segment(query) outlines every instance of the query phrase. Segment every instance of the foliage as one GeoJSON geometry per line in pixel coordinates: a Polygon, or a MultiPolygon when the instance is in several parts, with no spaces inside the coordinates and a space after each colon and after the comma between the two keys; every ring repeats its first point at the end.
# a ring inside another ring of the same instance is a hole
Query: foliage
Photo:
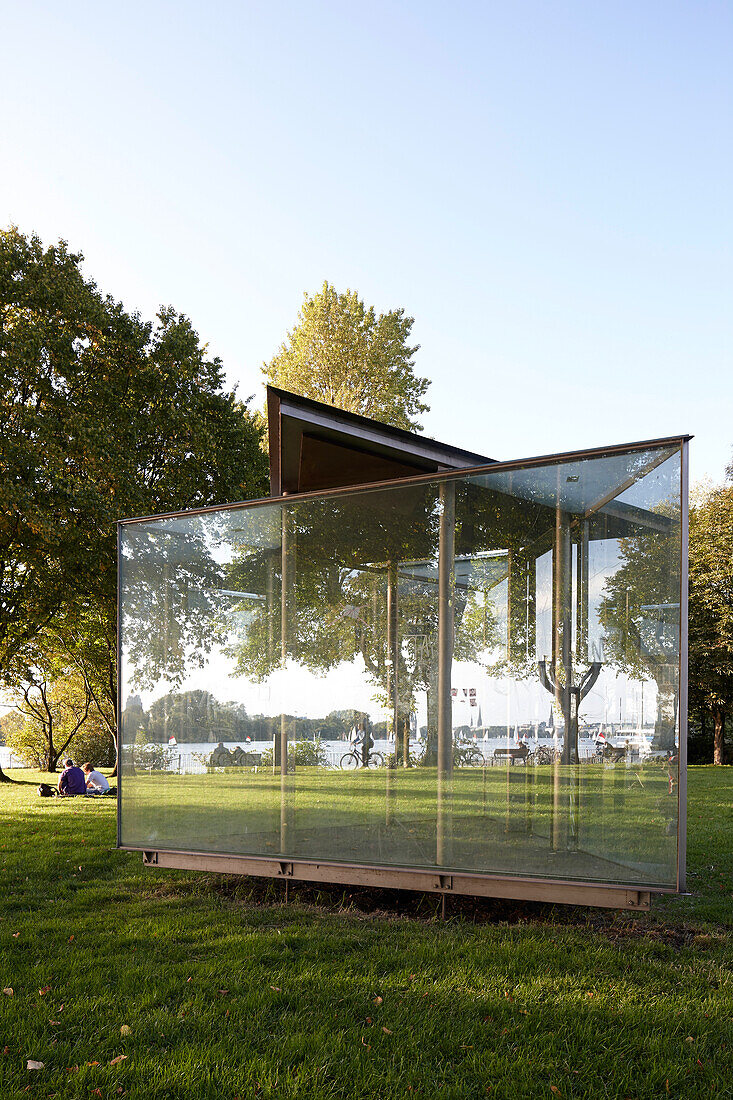
{"type": "Polygon", "coordinates": [[[679,506],[673,501],[657,504],[652,511],[659,517],[660,531],[652,528],[649,532],[619,539],[619,567],[606,579],[598,615],[605,631],[604,654],[609,664],[630,676],[642,680],[653,679],[657,686],[657,709],[656,729],[660,748],[671,749],[674,745],[678,700],[679,602],[680,583],[679,566],[679,506]]]}
{"type": "Polygon", "coordinates": [[[235,741],[246,737],[249,731],[246,725],[246,711],[243,705],[235,703],[221,704],[209,691],[195,690],[182,693],[169,693],[153,703],[149,708],[147,723],[148,736],[150,740],[167,742],[170,735],[174,735],[179,743],[189,742],[193,743],[227,741],[235,741]]]}
{"type": "Polygon", "coordinates": [[[133,762],[135,767],[151,771],[167,771],[172,755],[172,750],[165,746],[147,741],[145,734],[141,731],[137,736],[133,751],[133,762]]]}
{"type": "MultiPolygon", "coordinates": [[[[320,740],[304,740],[288,743],[288,764],[295,766],[326,766],[328,762],[326,751],[320,740]]],[[[262,753],[261,766],[266,769],[272,767],[274,758],[273,750],[268,748],[262,753]]]]}
{"type": "Polygon", "coordinates": [[[724,721],[733,709],[733,483],[706,492],[690,509],[689,593],[689,674],[691,706],[712,716],[714,727],[714,763],[724,763],[724,721]]]}
{"type": "Polygon", "coordinates": [[[327,281],[314,296],[305,295],[297,323],[272,361],[264,366],[263,373],[268,382],[304,396],[405,429],[420,430],[417,418],[429,409],[421,400],[428,388],[429,381],[414,374],[414,357],[419,348],[408,343],[414,321],[400,308],[376,315],[374,307],[367,308],[356,291],[337,292],[327,281]]]}
{"type": "Polygon", "coordinates": [[[90,759],[102,766],[114,764],[114,747],[108,727],[87,692],[82,678],[74,672],[46,667],[43,675],[40,665],[35,665],[31,678],[12,694],[17,708],[17,719],[3,727],[7,746],[31,766],[42,767],[51,772],[55,771],[60,759],[67,754],[76,760],[90,759]]]}
{"type": "Polygon", "coordinates": [[[161,309],[154,325],[128,313],[81,274],[81,254],[70,252],[64,241],[45,249],[37,236],[26,237],[14,228],[0,234],[0,682],[19,682],[17,663],[28,665],[28,647],[53,625],[58,633],[44,641],[63,648],[74,659],[102,713],[114,697],[114,648],[110,646],[115,613],[115,526],[118,518],[240,499],[265,492],[266,464],[260,446],[261,431],[235,394],[222,392],[222,362],[208,357],[188,319],[169,307],[161,309]]]}
{"type": "MultiPolygon", "coordinates": [[[[194,743],[238,742],[271,740],[280,731],[280,716],[248,715],[243,704],[234,701],[220,702],[212,693],[198,689],[185,692],[170,692],[153,702],[147,711],[143,709],[140,696],[133,695],[128,700],[122,716],[125,744],[135,743],[138,733],[143,732],[145,741],[167,743],[172,733],[179,744],[194,743]]],[[[286,716],[289,728],[295,731],[300,742],[309,742],[339,738],[350,730],[362,713],[354,710],[333,711],[324,718],[286,716]]]]}

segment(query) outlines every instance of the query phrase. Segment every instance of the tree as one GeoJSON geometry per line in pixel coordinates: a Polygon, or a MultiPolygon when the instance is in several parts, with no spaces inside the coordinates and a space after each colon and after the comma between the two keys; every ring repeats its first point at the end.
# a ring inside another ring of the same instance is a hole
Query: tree
{"type": "MultiPolygon", "coordinates": [[[[220,643],[235,662],[235,674],[263,681],[288,658],[318,674],[354,660],[362,662],[374,685],[375,695],[386,708],[393,708],[395,663],[397,687],[395,736],[402,736],[419,692],[428,692],[429,749],[424,763],[433,763],[437,736],[438,623],[437,562],[442,502],[434,484],[415,486],[401,494],[396,511],[390,491],[385,498],[369,495],[310,501],[293,501],[287,509],[287,540],[292,552],[292,572],[286,584],[286,623],[282,619],[283,562],[280,549],[270,549],[280,539],[279,520],[272,526],[274,509],[229,533],[232,560],[220,584],[227,591],[263,594],[264,598],[230,608],[231,620],[219,615],[220,643]],[[388,608],[395,607],[394,643],[389,644],[388,608]],[[259,522],[268,535],[265,540],[257,530],[259,522]]],[[[488,597],[490,564],[477,556],[470,569],[470,582],[457,587],[454,598],[454,653],[457,660],[478,660],[498,643],[496,620],[488,597]]],[[[471,486],[459,486],[455,543],[458,556],[491,546],[498,496],[471,486]]]]}
{"type": "Polygon", "coordinates": [[[356,291],[339,292],[325,281],[322,290],[311,297],[305,294],[297,322],[271,363],[263,365],[263,373],[268,382],[304,396],[408,430],[422,430],[416,418],[430,409],[421,400],[428,388],[429,381],[414,374],[414,356],[420,347],[408,345],[413,320],[400,308],[376,316],[374,307],[366,308],[356,291]]]}
{"type": "Polygon", "coordinates": [[[59,670],[42,669],[37,664],[30,679],[15,693],[15,703],[22,723],[13,725],[7,735],[7,745],[33,766],[55,773],[60,757],[75,750],[75,744],[86,729],[83,740],[84,752],[93,747],[100,762],[105,763],[103,756],[109,756],[110,734],[100,721],[82,679],[72,673],[59,673],[55,680],[50,677],[59,670]]]}
{"type": "Polygon", "coordinates": [[[608,664],[634,678],[642,680],[653,679],[657,687],[657,710],[656,731],[660,748],[670,750],[674,748],[678,701],[679,611],[679,505],[674,496],[671,501],[663,501],[650,510],[658,517],[659,529],[619,539],[619,567],[606,578],[598,614],[605,631],[604,652],[608,664]]]}
{"type": "Polygon", "coordinates": [[[154,325],[128,313],[81,274],[82,255],[70,253],[64,241],[45,249],[40,240],[11,229],[0,233],[0,683],[12,683],[30,645],[54,624],[84,619],[84,631],[76,629],[72,647],[79,669],[82,664],[111,699],[115,691],[110,679],[109,625],[116,620],[115,529],[118,518],[245,499],[266,492],[266,461],[260,446],[261,432],[246,404],[222,390],[223,372],[220,360],[208,357],[189,321],[170,307],[162,308],[154,325]]]}
{"type": "Polygon", "coordinates": [[[724,721],[733,706],[733,484],[706,492],[690,509],[689,573],[689,678],[691,703],[712,715],[714,730],[714,764],[724,764],[724,721]]]}

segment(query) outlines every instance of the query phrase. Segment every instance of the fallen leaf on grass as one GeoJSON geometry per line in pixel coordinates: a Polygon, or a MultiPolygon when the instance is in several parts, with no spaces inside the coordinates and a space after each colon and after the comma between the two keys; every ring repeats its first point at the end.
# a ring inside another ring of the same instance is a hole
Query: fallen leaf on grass
{"type": "Polygon", "coordinates": [[[388,1029],[387,1027],[383,1026],[382,1029],[383,1032],[390,1035],[393,1033],[392,1030],[388,1029]]]}
{"type": "Polygon", "coordinates": [[[97,1061],[92,1061],[94,1062],[88,1062],[85,1064],[89,1067],[99,1066],[101,1062],[97,1061]]]}
{"type": "Polygon", "coordinates": [[[27,1070],[39,1070],[43,1069],[45,1065],[43,1062],[31,1059],[27,1059],[27,1070]]]}
{"type": "Polygon", "coordinates": [[[276,992],[280,992],[282,991],[280,987],[272,986],[270,986],[271,990],[275,991],[276,992]]]}
{"type": "Polygon", "coordinates": [[[367,1043],[366,1042],[363,1036],[361,1038],[361,1042],[367,1049],[371,1049],[371,1046],[367,1043]]]}
{"type": "Polygon", "coordinates": [[[40,996],[43,996],[47,994],[51,989],[50,985],[39,989],[38,992],[40,996]]]}
{"type": "Polygon", "coordinates": [[[101,1098],[103,1097],[103,1095],[100,1089],[96,1088],[97,1089],[92,1090],[92,1095],[97,1096],[101,1098]]]}
{"type": "Polygon", "coordinates": [[[3,993],[8,996],[12,996],[14,995],[14,991],[12,987],[4,987],[3,989],[3,993]]]}
{"type": "Polygon", "coordinates": [[[70,943],[74,941],[75,937],[73,934],[71,935],[70,936],[68,942],[70,943]]]}
{"type": "Polygon", "coordinates": [[[123,1037],[131,1034],[132,1030],[129,1025],[123,1024],[120,1029],[120,1033],[123,1037]]]}
{"type": "Polygon", "coordinates": [[[692,1036],[688,1036],[685,1040],[686,1042],[690,1043],[694,1042],[694,1038],[692,1036]]]}
{"type": "Polygon", "coordinates": [[[128,1056],[125,1054],[121,1054],[116,1057],[109,1062],[109,1065],[115,1065],[120,1063],[124,1060],[126,1060],[128,1056]]]}
{"type": "Polygon", "coordinates": [[[60,1026],[61,1022],[62,1021],[54,1020],[49,1020],[49,1024],[52,1026],[60,1026]]]}
{"type": "Polygon", "coordinates": [[[229,989],[219,989],[218,992],[221,995],[225,995],[229,993],[229,989]]]}
{"type": "Polygon", "coordinates": [[[381,1005],[383,1002],[383,998],[380,996],[376,996],[372,1002],[376,1005],[381,1005]]]}
{"type": "Polygon", "coordinates": [[[17,932],[12,934],[13,936],[13,938],[17,938],[20,936],[20,932],[17,932]]]}
{"type": "Polygon", "coordinates": [[[559,1088],[554,1085],[550,1085],[550,1088],[554,1095],[560,1095],[560,1092],[559,1088]]]}

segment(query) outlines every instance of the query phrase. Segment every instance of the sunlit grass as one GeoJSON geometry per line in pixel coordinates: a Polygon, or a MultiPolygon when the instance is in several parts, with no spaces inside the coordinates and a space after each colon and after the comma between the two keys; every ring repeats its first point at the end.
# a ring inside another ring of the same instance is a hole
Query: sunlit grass
{"type": "Polygon", "coordinates": [[[357,892],[302,890],[285,906],[280,885],[143,868],[139,855],[115,851],[115,807],[112,800],[39,800],[34,789],[40,777],[21,773],[27,784],[0,787],[0,986],[14,989],[0,997],[0,1096],[5,1100],[27,1097],[305,1098],[480,1097],[733,1097],[733,769],[694,768],[690,774],[690,866],[693,896],[658,900],[649,916],[533,906],[478,905],[479,923],[454,916],[443,924],[429,898],[422,907],[401,896],[410,918],[385,894],[377,914],[359,909],[357,892]],[[26,1070],[28,1058],[45,1063],[43,1070],[26,1070]]]}

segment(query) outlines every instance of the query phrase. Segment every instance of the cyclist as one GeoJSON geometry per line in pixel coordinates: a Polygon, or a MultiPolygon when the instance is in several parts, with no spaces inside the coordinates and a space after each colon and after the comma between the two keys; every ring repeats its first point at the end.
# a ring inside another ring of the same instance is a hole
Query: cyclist
{"type": "Polygon", "coordinates": [[[374,740],[371,734],[369,718],[365,716],[358,725],[355,725],[352,730],[352,747],[355,752],[360,751],[362,759],[362,766],[368,767],[370,752],[374,745],[374,740]]]}

